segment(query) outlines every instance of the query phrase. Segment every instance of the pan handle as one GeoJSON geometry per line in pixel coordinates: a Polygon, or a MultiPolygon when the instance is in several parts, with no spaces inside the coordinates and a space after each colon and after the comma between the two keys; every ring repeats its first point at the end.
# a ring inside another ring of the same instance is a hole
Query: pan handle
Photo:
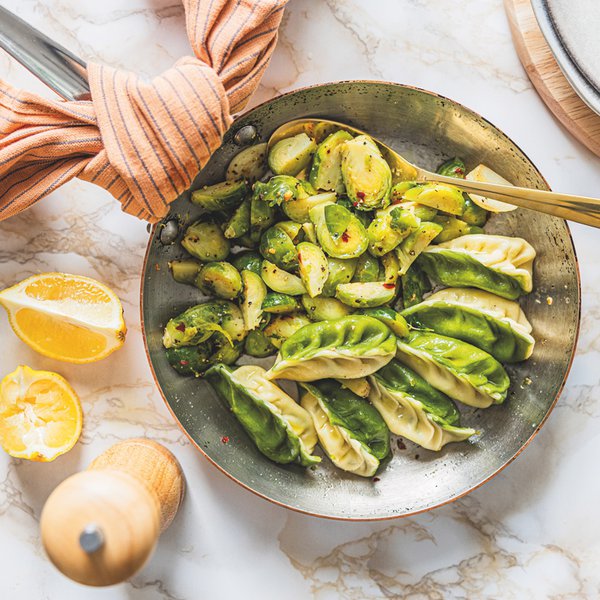
{"type": "Polygon", "coordinates": [[[90,100],[90,91],[85,62],[5,8],[0,5],[0,46],[39,79],[66,100],[90,100]]]}

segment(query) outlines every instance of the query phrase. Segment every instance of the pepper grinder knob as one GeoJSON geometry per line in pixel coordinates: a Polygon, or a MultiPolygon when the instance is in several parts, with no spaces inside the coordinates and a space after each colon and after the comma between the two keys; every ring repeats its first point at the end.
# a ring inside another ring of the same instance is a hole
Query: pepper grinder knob
{"type": "Polygon", "coordinates": [[[51,561],[63,574],[80,583],[96,586],[110,585],[124,581],[137,572],[147,562],[155,547],[160,533],[168,527],[180,506],[184,491],[184,478],[179,464],[173,455],[161,445],[146,439],[133,439],[116,444],[94,460],[87,470],[69,477],[52,492],[43,509],[40,522],[42,542],[51,561]]]}

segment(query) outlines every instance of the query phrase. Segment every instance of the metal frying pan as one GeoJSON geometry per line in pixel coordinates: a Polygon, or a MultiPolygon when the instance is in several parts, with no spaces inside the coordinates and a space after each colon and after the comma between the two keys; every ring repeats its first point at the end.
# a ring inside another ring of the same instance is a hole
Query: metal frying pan
{"type": "MultiPolygon", "coordinates": [[[[299,511],[330,518],[373,520],[411,515],[449,502],[480,486],[513,460],[537,433],[556,402],[568,374],[576,344],[580,315],[580,292],[577,260],[567,224],[558,218],[522,210],[494,216],[486,228],[491,232],[526,237],[538,251],[534,275],[535,291],[521,301],[531,322],[537,345],[531,360],[508,368],[513,386],[505,404],[484,410],[462,409],[464,423],[483,431],[472,443],[451,444],[438,454],[406,442],[394,445],[394,453],[373,482],[337,471],[326,459],[315,471],[273,464],[257,451],[230,412],[223,406],[205,381],[178,376],[167,363],[161,342],[162,328],[169,318],[202,299],[196,289],[173,282],[166,264],[183,253],[178,243],[164,244],[178,222],[179,230],[196,215],[187,192],[174,203],[168,220],[153,229],[143,268],[141,314],[146,348],[153,375],[169,409],[194,444],[217,467],[246,488],[271,501],[299,511]]],[[[482,161],[517,185],[548,189],[540,173],[512,141],[481,117],[457,103],[428,92],[396,84],[376,82],[341,82],[303,89],[269,101],[236,120],[220,148],[199,175],[192,188],[222,180],[226,166],[244,142],[267,140],[271,132],[286,121],[311,115],[346,122],[381,138],[411,161],[431,170],[446,157],[462,156],[470,167],[482,161]]],[[[82,98],[87,92],[84,63],[0,7],[0,45],[65,98],[82,98]]]]}
{"type": "MultiPolygon", "coordinates": [[[[379,519],[404,516],[427,510],[458,498],[485,482],[515,458],[539,430],[560,394],[574,354],[580,316],[580,294],[577,262],[568,227],[563,220],[524,210],[492,216],[487,231],[527,238],[538,251],[534,272],[535,291],[523,299],[523,307],[533,325],[537,344],[533,357],[525,363],[509,367],[512,385],[507,403],[484,410],[462,409],[463,422],[484,432],[472,443],[451,444],[438,454],[405,442],[406,450],[394,442],[394,455],[373,481],[342,473],[325,460],[315,471],[274,464],[258,452],[229,411],[222,405],[206,381],[178,376],[168,364],[161,343],[162,328],[169,318],[202,299],[199,290],[173,282],[166,263],[185,254],[178,243],[165,245],[160,241],[161,224],[154,228],[147,252],[143,273],[141,311],[148,357],[158,386],[170,410],[194,444],[217,467],[246,488],[275,503],[318,516],[343,519],[379,519]]],[[[548,189],[543,177],[514,143],[492,125],[465,107],[432,93],[392,83],[354,81],[321,85],[296,91],[269,101],[239,118],[227,134],[222,145],[194,182],[192,189],[222,180],[229,161],[242,147],[235,142],[248,137],[236,134],[246,125],[256,128],[258,142],[267,140],[272,131],[285,122],[310,115],[347,122],[381,138],[413,162],[433,170],[445,157],[462,156],[470,167],[482,161],[517,185],[548,189]]],[[[198,215],[187,192],[174,203],[168,220],[179,219],[181,229],[198,215]]]]}

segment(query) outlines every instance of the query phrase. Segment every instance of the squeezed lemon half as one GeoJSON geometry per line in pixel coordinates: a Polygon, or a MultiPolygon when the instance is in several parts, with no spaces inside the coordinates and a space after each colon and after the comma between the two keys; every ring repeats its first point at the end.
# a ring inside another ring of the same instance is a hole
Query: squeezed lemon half
{"type": "Polygon", "coordinates": [[[15,371],[4,377],[0,383],[0,445],[10,456],[36,461],[49,462],[71,449],[80,437],[82,426],[82,410],[78,396],[68,382],[60,375],[54,372],[33,370],[27,366],[19,366],[15,371]]]}

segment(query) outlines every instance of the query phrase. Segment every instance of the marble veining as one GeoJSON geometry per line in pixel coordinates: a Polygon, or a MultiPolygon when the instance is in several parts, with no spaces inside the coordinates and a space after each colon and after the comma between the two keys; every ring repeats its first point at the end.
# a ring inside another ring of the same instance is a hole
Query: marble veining
{"type": "MultiPolygon", "coordinates": [[[[0,555],[2,562],[0,597],[14,600],[47,599],[186,600],[222,598],[350,599],[401,598],[412,600],[439,600],[448,598],[581,600],[600,597],[600,529],[596,507],[600,493],[596,459],[600,452],[600,317],[600,271],[596,231],[576,224],[572,228],[582,274],[583,314],[579,348],[569,380],[553,414],[536,439],[510,467],[467,497],[429,513],[397,521],[374,523],[342,523],[315,519],[273,506],[238,487],[200,456],[174,422],[156,390],[145,358],[139,320],[139,277],[148,235],[145,224],[123,214],[107,192],[75,180],[24,214],[0,224],[0,286],[41,271],[60,270],[90,275],[108,283],[122,297],[129,334],[124,348],[101,363],[80,368],[37,356],[14,337],[4,316],[0,314],[0,361],[3,376],[20,364],[55,370],[66,376],[81,396],[85,417],[82,439],[70,453],[47,465],[0,457],[0,555]],[[105,590],[85,589],[61,576],[45,558],[38,534],[38,519],[46,497],[64,478],[86,467],[93,458],[117,440],[145,435],[166,444],[181,460],[188,482],[187,500],[145,569],[128,582],[105,590]]],[[[600,189],[600,161],[572,139],[554,120],[534,92],[515,54],[501,0],[291,0],[283,24],[279,45],[252,105],[299,86],[341,79],[387,79],[434,90],[470,106],[500,127],[524,149],[555,189],[594,196],[600,189]]],[[[97,3],[72,0],[4,0],[6,6],[83,57],[154,77],[191,49],[185,35],[183,6],[176,0],[106,0],[97,3]]],[[[16,85],[50,95],[41,84],[4,54],[0,54],[0,75],[16,85]]]]}

